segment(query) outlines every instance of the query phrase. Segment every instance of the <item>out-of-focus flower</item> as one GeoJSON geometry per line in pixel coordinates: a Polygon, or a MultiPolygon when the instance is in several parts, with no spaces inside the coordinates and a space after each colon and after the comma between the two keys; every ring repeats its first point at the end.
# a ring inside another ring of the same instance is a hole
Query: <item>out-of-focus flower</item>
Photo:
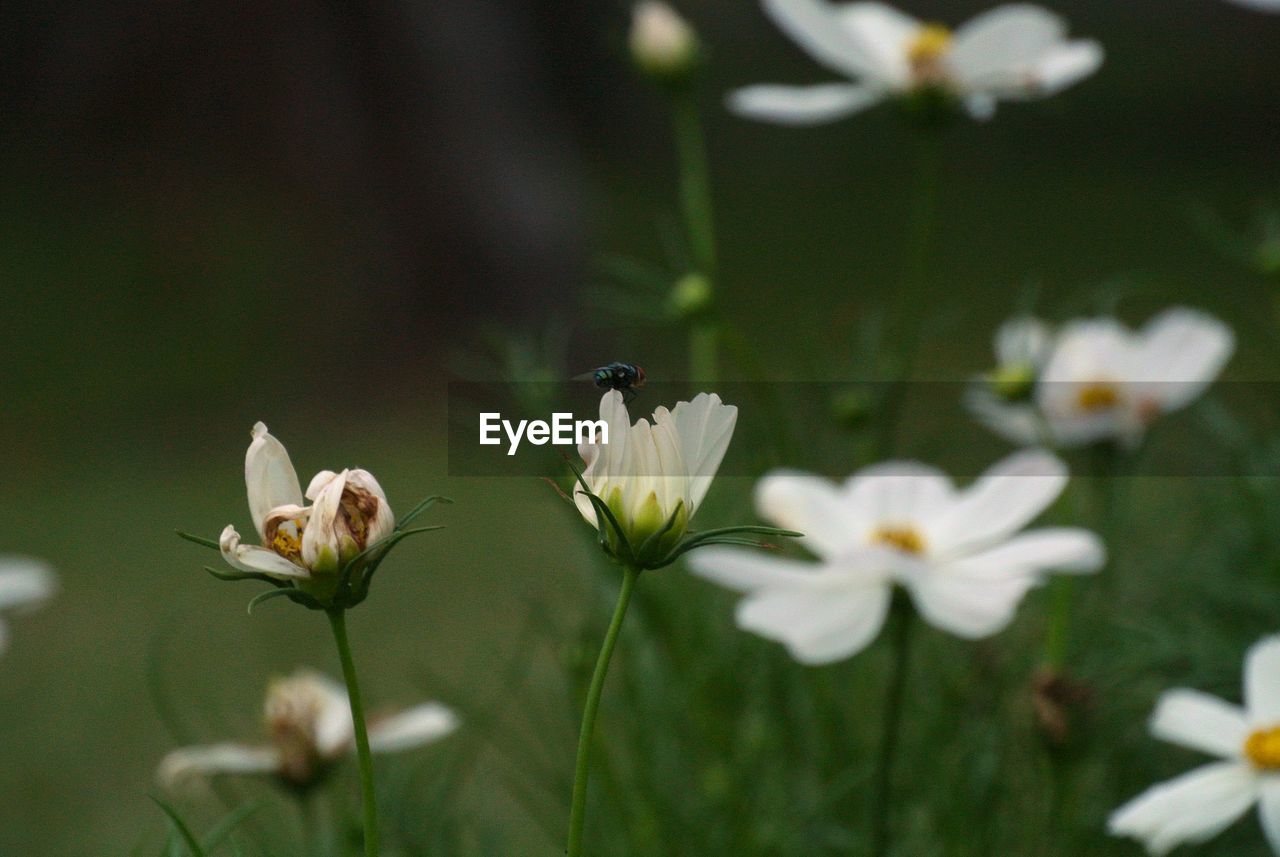
{"type": "Polygon", "coordinates": [[[1269,12],[1280,12],[1280,0],[1229,0],[1237,5],[1260,11],[1269,12]]]}
{"type": "MultiPolygon", "coordinates": [[[[161,784],[170,788],[217,775],[229,774],[274,776],[283,784],[296,789],[306,789],[320,782],[336,763],[353,753],[355,744],[352,716],[346,691],[341,685],[316,671],[300,669],[290,676],[270,683],[264,707],[264,720],[270,743],[264,745],[220,744],[180,748],[164,757],[156,774],[161,784]]],[[[459,723],[453,711],[434,701],[370,722],[369,739],[372,752],[398,752],[431,743],[452,733],[459,723]]]]}
{"type": "MultiPolygon", "coordinates": [[[[56,590],[56,580],[51,570],[42,562],[31,558],[9,556],[0,558],[0,612],[22,613],[37,608],[50,598],[56,590]]],[[[0,653],[8,646],[8,627],[6,622],[0,620],[0,653]]]]}
{"type": "MultiPolygon", "coordinates": [[[[1234,350],[1234,336],[1226,325],[1202,312],[1176,307],[1159,314],[1136,333],[1110,317],[1069,322],[1054,335],[1035,378],[1032,396],[1020,399],[1008,397],[988,381],[970,393],[967,403],[976,416],[996,432],[1018,444],[1050,443],[1061,447],[1076,447],[1110,439],[1130,448],[1140,442],[1148,428],[1161,416],[1188,406],[1215,380],[1234,350]]],[[[997,351],[1003,349],[998,336],[997,351]]]]}
{"type": "Polygon", "coordinates": [[[1139,839],[1152,855],[1164,855],[1183,843],[1199,843],[1216,836],[1258,803],[1263,829],[1274,853],[1280,854],[1280,637],[1268,637],[1253,646],[1247,654],[1244,669],[1244,709],[1189,688],[1168,691],[1160,699],[1149,726],[1155,737],[1220,759],[1146,791],[1116,811],[1108,822],[1111,834],[1139,839]]]}
{"type": "Polygon", "coordinates": [[[608,428],[608,443],[590,442],[580,444],[579,451],[585,464],[579,489],[573,495],[581,515],[601,532],[603,546],[616,558],[640,568],[660,567],[675,558],[671,555],[687,531],[689,521],[709,489],[730,442],[737,419],[737,407],[724,404],[716,394],[699,393],[691,402],[680,402],[671,410],[661,406],[654,412],[652,424],[642,417],[632,425],[621,393],[613,389],[602,396],[599,415],[608,428]],[[613,518],[603,516],[595,501],[601,501],[613,518]]]}
{"type": "Polygon", "coordinates": [[[861,470],[841,486],[811,475],[776,472],[757,485],[756,504],[763,519],[806,533],[802,544],[819,559],[814,563],[732,548],[712,548],[692,556],[691,566],[697,574],[745,594],[736,611],[739,627],[784,644],[795,659],[808,664],[830,663],[858,653],[875,638],[884,622],[895,583],[906,588],[921,616],[933,626],[965,638],[980,638],[999,632],[1010,622],[1023,595],[1051,571],[1094,572],[1104,563],[1104,548],[1095,534],[1076,528],[1048,528],[1019,532],[1059,496],[1068,479],[1064,463],[1048,453],[1026,450],[995,465],[968,487],[959,491],[944,473],[915,462],[889,462],[861,470]]]}
{"type": "Polygon", "coordinates": [[[1020,3],[999,6],[969,21],[953,33],[941,24],[923,23],[892,7],[878,2],[831,3],[824,0],[764,0],[764,8],[777,25],[819,62],[852,82],[801,86],[762,85],[738,90],[728,99],[731,109],[743,116],[782,124],[803,125],[835,120],[860,111],[887,99],[937,96],[939,101],[957,101],[973,118],[990,118],[1000,100],[1027,100],[1052,95],[1094,73],[1103,61],[1103,48],[1093,40],[1068,40],[1066,23],[1058,16],[1037,6],[1020,3]]]}
{"type": "Polygon", "coordinates": [[[233,524],[226,527],[219,540],[223,558],[236,569],[281,578],[306,580],[317,574],[333,574],[341,564],[392,533],[395,522],[385,495],[375,478],[365,470],[322,471],[313,478],[305,496],[314,505],[302,506],[304,498],[294,467],[283,445],[259,421],[252,430],[253,439],[246,454],[245,477],[251,515],[262,546],[244,545],[233,524]]]}
{"type": "Polygon", "coordinates": [[[695,31],[671,6],[660,0],[643,0],[633,7],[629,44],[633,61],[642,72],[661,82],[678,82],[687,78],[697,65],[700,52],[700,45],[695,31]]]}

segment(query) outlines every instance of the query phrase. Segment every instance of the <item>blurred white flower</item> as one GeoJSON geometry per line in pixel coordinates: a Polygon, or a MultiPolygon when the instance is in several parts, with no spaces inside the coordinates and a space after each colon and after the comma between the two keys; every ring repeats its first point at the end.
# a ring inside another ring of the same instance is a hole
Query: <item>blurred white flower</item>
{"type": "Polygon", "coordinates": [[[660,0],[643,0],[633,7],[629,44],[633,60],[642,71],[659,79],[669,80],[681,78],[692,69],[698,58],[699,44],[694,30],[671,6],[660,0]]]}
{"type": "MultiPolygon", "coordinates": [[[[306,788],[319,782],[335,763],[354,752],[355,742],[352,717],[345,687],[317,672],[301,668],[292,675],[271,682],[264,706],[264,721],[271,742],[266,745],[219,744],[181,748],[166,755],[159,767],[156,778],[169,789],[217,775],[230,774],[272,775],[294,788],[306,788]]],[[[447,736],[457,728],[458,720],[451,710],[433,701],[381,719],[370,720],[369,739],[372,752],[397,752],[428,744],[447,736]]]]}
{"type": "Polygon", "coordinates": [[[777,473],[763,478],[756,490],[759,515],[771,522],[806,533],[802,543],[818,558],[817,564],[733,548],[709,548],[692,556],[690,565],[697,574],[746,594],[736,612],[739,627],[785,644],[793,657],[806,664],[828,663],[851,656],[869,645],[884,623],[895,583],[907,589],[920,615],[933,626],[965,638],[981,638],[1002,630],[1011,620],[1021,597],[1050,571],[1091,572],[1103,566],[1105,550],[1096,535],[1078,528],[1048,528],[1019,532],[1057,498],[1067,483],[1066,467],[1058,458],[1040,451],[1024,451],[997,463],[968,487],[958,490],[945,474],[915,462],[890,462],[864,469],[840,486],[809,474],[777,473]]]}
{"type": "MultiPolygon", "coordinates": [[[[51,570],[41,561],[24,557],[7,556],[0,558],[0,612],[20,613],[37,608],[50,598],[56,590],[56,579],[51,570]]],[[[0,653],[8,646],[8,625],[0,619],[0,653]]]]}
{"type": "Polygon", "coordinates": [[[233,567],[278,578],[307,580],[315,573],[331,573],[369,546],[389,536],[394,528],[394,518],[383,490],[371,473],[358,469],[319,472],[312,480],[304,497],[314,505],[302,506],[304,498],[296,472],[283,445],[259,421],[252,430],[253,439],[246,454],[245,477],[251,515],[262,546],[245,545],[232,524],[226,527],[218,540],[223,557],[233,567]]]}
{"type": "Polygon", "coordinates": [[[1274,853],[1280,855],[1280,637],[1269,637],[1251,647],[1244,664],[1244,709],[1195,690],[1179,689],[1166,692],[1160,699],[1149,726],[1155,737],[1220,759],[1146,791],[1116,811],[1108,822],[1111,834],[1141,840],[1152,855],[1164,855],[1182,843],[1202,843],[1225,829],[1258,803],[1262,826],[1274,853]]]}
{"type": "Polygon", "coordinates": [[[1280,0],[1229,0],[1234,4],[1259,11],[1270,12],[1280,12],[1280,0]]]}
{"type": "Polygon", "coordinates": [[[1093,40],[1067,40],[1067,24],[1055,14],[1034,5],[1018,3],[999,6],[970,20],[954,33],[939,24],[925,24],[896,9],[878,2],[831,3],[823,0],[764,0],[764,8],[777,25],[819,62],[852,82],[801,86],[762,85],[745,88],[730,95],[729,107],[742,116],[783,124],[800,125],[830,121],[856,113],[887,98],[934,92],[957,99],[974,118],[990,118],[999,100],[1026,100],[1051,95],[1094,73],[1103,61],[1103,48],[1093,40]]]}
{"type": "MultiPolygon", "coordinates": [[[[718,395],[701,393],[690,402],[679,402],[672,411],[660,406],[654,413],[652,423],[642,418],[631,424],[621,392],[612,389],[601,398],[600,417],[608,425],[608,443],[581,443],[578,450],[585,464],[582,476],[588,490],[608,506],[632,550],[632,559],[643,568],[666,557],[685,534],[689,521],[709,489],[730,442],[737,421],[737,407],[723,404],[718,395]]],[[[582,516],[594,526],[599,526],[597,512],[586,492],[576,490],[573,497],[582,516]]],[[[608,534],[612,551],[620,550],[613,533],[608,534]]]]}
{"type": "MultiPolygon", "coordinates": [[[[1018,444],[1050,443],[1061,447],[1075,447],[1110,439],[1129,447],[1135,446],[1158,417],[1189,405],[1216,379],[1234,350],[1234,335],[1225,324],[1199,311],[1175,307],[1154,317],[1139,331],[1132,331],[1112,318],[1077,320],[1062,327],[1047,347],[1030,396],[1014,398],[989,381],[971,392],[966,402],[977,417],[1002,436],[1018,444]]],[[[1003,338],[1010,334],[1003,327],[997,337],[998,358],[1005,363],[1003,338]]]]}

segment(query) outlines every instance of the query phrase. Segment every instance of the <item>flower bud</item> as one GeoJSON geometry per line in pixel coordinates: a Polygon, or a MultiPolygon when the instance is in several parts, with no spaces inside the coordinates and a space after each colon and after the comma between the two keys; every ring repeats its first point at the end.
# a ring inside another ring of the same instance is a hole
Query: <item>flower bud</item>
{"type": "Polygon", "coordinates": [[[710,309],[712,302],[712,286],[705,276],[692,272],[686,274],[676,281],[667,299],[667,307],[670,315],[681,320],[693,320],[703,315],[710,309]]]}
{"type": "Polygon", "coordinates": [[[699,44],[696,34],[687,22],[668,5],[660,0],[643,0],[634,6],[629,42],[632,59],[642,73],[660,82],[677,83],[686,80],[696,66],[699,53],[699,44]]]}

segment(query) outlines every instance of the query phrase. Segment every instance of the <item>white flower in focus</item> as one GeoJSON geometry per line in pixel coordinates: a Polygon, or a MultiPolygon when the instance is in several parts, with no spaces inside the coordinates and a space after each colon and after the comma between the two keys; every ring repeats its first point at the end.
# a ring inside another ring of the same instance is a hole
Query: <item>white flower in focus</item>
{"type": "Polygon", "coordinates": [[[890,462],[866,468],[841,485],[808,474],[774,473],[758,484],[755,498],[760,515],[775,524],[805,533],[802,544],[818,558],[817,564],[734,548],[709,548],[691,557],[690,565],[697,574],[745,594],[735,613],[739,627],[784,644],[794,658],[806,664],[830,663],[858,653],[876,637],[885,619],[895,583],[906,588],[921,616],[935,627],[965,638],[984,638],[1007,627],[1024,593],[1041,582],[1048,571],[1093,572],[1104,563],[1104,548],[1095,534],[1076,528],[1048,528],[1019,532],[1057,498],[1067,483],[1066,467],[1054,455],[1028,450],[1001,461],[963,490],[938,470],[915,462],[890,462]]]}
{"type": "Polygon", "coordinates": [[[745,88],[730,95],[729,108],[748,118],[793,125],[813,124],[843,118],[892,97],[934,92],[958,100],[974,118],[990,118],[999,100],[1027,100],[1052,95],[1094,73],[1103,61],[1103,48],[1093,40],[1067,40],[1067,26],[1060,17],[1040,7],[1022,3],[1002,5],[972,19],[954,32],[939,24],[925,24],[896,9],[878,2],[831,3],[823,0],[764,0],[765,9],[776,24],[819,62],[852,82],[801,86],[762,85],[745,88]]]}
{"type": "MultiPolygon", "coordinates": [[[[335,763],[354,752],[354,732],[348,698],[344,686],[313,670],[301,669],[288,677],[271,682],[264,706],[264,723],[271,743],[263,745],[222,744],[187,747],[173,751],[163,759],[157,773],[158,781],[168,789],[213,776],[227,774],[272,775],[291,787],[304,788],[317,784],[335,763]]],[[[382,719],[372,718],[368,732],[372,752],[397,752],[428,744],[447,736],[459,725],[453,712],[438,703],[426,703],[382,719]]]]}
{"type": "Polygon", "coordinates": [[[632,59],[643,72],[659,79],[679,79],[690,71],[697,59],[699,51],[698,39],[692,27],[668,4],[659,0],[643,0],[633,7],[629,44],[632,59]]]}
{"type": "MultiPolygon", "coordinates": [[[[42,562],[30,558],[9,556],[0,558],[0,612],[22,613],[37,608],[50,598],[56,590],[56,580],[51,570],[42,562]]],[[[8,624],[0,620],[0,653],[8,647],[8,624]]]]}
{"type": "MultiPolygon", "coordinates": [[[[599,414],[608,427],[608,444],[581,443],[578,450],[585,464],[582,476],[587,488],[606,504],[618,522],[632,550],[638,552],[651,536],[659,535],[635,561],[645,567],[666,557],[686,531],[688,522],[707,493],[730,442],[737,419],[737,407],[723,404],[718,395],[702,393],[689,402],[680,402],[672,409],[658,407],[651,421],[641,418],[632,425],[621,393],[613,389],[602,396],[599,414]]],[[[597,511],[584,491],[574,490],[574,500],[583,518],[597,527],[597,511]]],[[[610,532],[611,550],[620,549],[610,532]]]]}
{"type": "Polygon", "coordinates": [[[394,528],[394,518],[385,495],[375,478],[365,470],[322,471],[313,478],[304,498],[313,502],[306,507],[297,474],[283,445],[259,421],[252,430],[253,439],[246,454],[245,476],[250,512],[262,546],[243,544],[233,525],[226,526],[218,542],[224,559],[236,569],[284,579],[309,580],[313,573],[330,574],[369,546],[389,536],[394,528]]]}
{"type": "Polygon", "coordinates": [[[1195,690],[1179,689],[1164,693],[1149,724],[1155,737],[1220,759],[1146,791],[1116,811],[1108,822],[1111,834],[1139,839],[1153,855],[1165,855],[1180,844],[1204,842],[1223,831],[1257,803],[1263,829],[1274,853],[1280,854],[1280,637],[1269,637],[1251,647],[1244,664],[1244,709],[1195,690]]]}
{"type": "Polygon", "coordinates": [[[967,402],[978,418],[1007,439],[1020,444],[1051,442],[1056,446],[1075,447],[1110,439],[1132,448],[1159,417],[1190,405],[1217,377],[1234,351],[1234,336],[1225,324],[1199,311],[1175,307],[1156,316],[1136,333],[1110,317],[1069,322],[1055,336],[1036,380],[1033,396],[1028,401],[1004,400],[989,389],[976,391],[967,402]]]}

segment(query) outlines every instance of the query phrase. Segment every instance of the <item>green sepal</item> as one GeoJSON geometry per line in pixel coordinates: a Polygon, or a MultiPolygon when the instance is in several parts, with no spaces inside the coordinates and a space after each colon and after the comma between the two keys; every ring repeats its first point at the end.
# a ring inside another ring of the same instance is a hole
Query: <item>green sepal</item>
{"type": "Polygon", "coordinates": [[[669,565],[685,553],[700,547],[712,545],[726,545],[762,547],[761,543],[755,540],[739,537],[746,535],[758,535],[782,538],[794,538],[801,537],[805,534],[796,531],[764,526],[747,525],[720,528],[693,534],[682,541],[665,557],[659,567],[669,565]]]}
{"type": "Polygon", "coordinates": [[[628,539],[613,512],[604,501],[590,490],[581,471],[573,462],[566,459],[567,464],[573,472],[582,493],[587,496],[596,512],[596,523],[602,549],[606,552],[625,564],[635,565],[635,556],[628,539]],[[602,516],[608,522],[617,538],[618,551],[611,549],[608,538],[608,534],[603,525],[602,516]]]}
{"type": "Polygon", "coordinates": [[[422,500],[401,519],[397,523],[393,531],[399,531],[405,528],[408,524],[431,508],[434,505],[438,503],[445,504],[452,504],[454,501],[450,498],[440,495],[433,495],[422,500]]]}
{"type": "Polygon", "coordinates": [[[205,566],[204,570],[217,579],[224,581],[230,581],[255,580],[265,582],[279,588],[292,588],[292,583],[263,573],[251,572],[245,572],[237,570],[220,570],[205,566]]]}
{"type": "Polygon", "coordinates": [[[179,530],[175,530],[176,535],[181,538],[188,541],[202,546],[221,551],[220,545],[217,541],[209,539],[179,530]]]}
{"type": "Polygon", "coordinates": [[[247,606],[247,613],[251,614],[256,606],[274,598],[283,597],[292,597],[296,590],[288,589],[275,589],[264,592],[251,599],[247,606]]]}

